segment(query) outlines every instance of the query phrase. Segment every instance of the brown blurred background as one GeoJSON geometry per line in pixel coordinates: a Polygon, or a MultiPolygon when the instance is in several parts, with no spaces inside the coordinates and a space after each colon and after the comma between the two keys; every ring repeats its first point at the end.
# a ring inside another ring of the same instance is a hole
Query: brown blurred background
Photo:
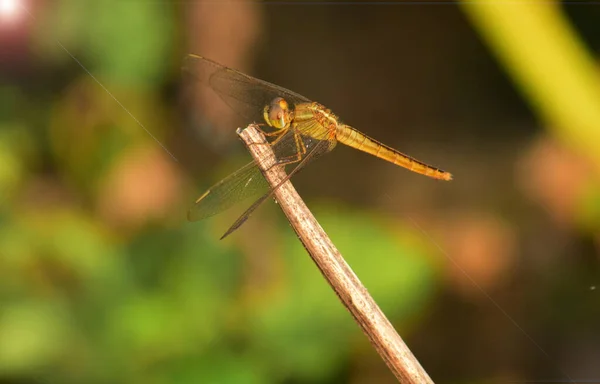
{"type": "Polygon", "coordinates": [[[186,53],[195,53],[302,94],[329,107],[347,123],[394,148],[453,173],[453,182],[435,182],[341,145],[297,176],[293,182],[334,242],[436,383],[600,382],[600,271],[599,267],[600,225],[600,68],[596,57],[600,47],[600,4],[593,2],[521,2],[499,1],[362,3],[215,1],[3,1],[0,7],[0,383],[391,383],[395,380],[325,283],[275,204],[268,202],[242,228],[221,242],[219,238],[251,201],[205,221],[186,222],[186,211],[200,193],[250,159],[234,130],[246,124],[205,85],[183,80],[179,69],[186,53]]]}

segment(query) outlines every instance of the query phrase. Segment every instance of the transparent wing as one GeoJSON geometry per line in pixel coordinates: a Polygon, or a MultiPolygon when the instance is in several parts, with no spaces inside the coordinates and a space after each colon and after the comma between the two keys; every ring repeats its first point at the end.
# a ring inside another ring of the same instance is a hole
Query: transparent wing
{"type": "MultiPolygon", "coordinates": [[[[262,174],[257,163],[252,161],[216,184],[201,196],[191,208],[188,213],[188,220],[195,221],[212,216],[229,208],[238,202],[262,192],[269,193],[269,186],[262,174]]],[[[309,157],[302,164],[302,168],[333,148],[335,141],[323,140],[324,136],[319,136],[323,128],[315,120],[310,120],[286,131],[280,139],[274,144],[272,148],[277,160],[287,167],[292,168],[290,175],[299,170],[293,170],[304,158],[309,157]]]]}
{"type": "Polygon", "coordinates": [[[240,115],[255,122],[263,121],[263,108],[271,102],[275,97],[283,97],[291,104],[311,102],[306,97],[271,83],[252,77],[203,57],[191,54],[185,57],[182,71],[193,79],[213,89],[225,103],[240,115]]]}
{"type": "Polygon", "coordinates": [[[236,203],[252,196],[268,190],[268,184],[254,161],[249,163],[213,186],[197,199],[194,205],[188,212],[188,219],[191,221],[196,221],[207,218],[228,209],[236,203]]]}
{"type": "Polygon", "coordinates": [[[224,234],[220,239],[223,239],[232,233],[245,223],[251,215],[261,204],[272,196],[276,190],[293,176],[305,167],[308,163],[324,153],[328,153],[329,143],[326,141],[318,141],[309,152],[308,150],[306,154],[302,159],[298,161],[294,167],[282,181],[272,189],[257,200],[240,216],[224,234]]]}

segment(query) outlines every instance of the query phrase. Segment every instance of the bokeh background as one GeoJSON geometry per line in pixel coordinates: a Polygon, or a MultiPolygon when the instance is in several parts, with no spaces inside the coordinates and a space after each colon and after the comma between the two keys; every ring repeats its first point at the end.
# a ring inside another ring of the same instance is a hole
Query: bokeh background
{"type": "Polygon", "coordinates": [[[452,183],[437,182],[341,146],[297,176],[294,183],[327,232],[436,383],[600,382],[600,64],[600,3],[591,2],[485,0],[457,2],[332,3],[308,2],[97,0],[2,0],[0,8],[0,383],[391,383],[395,380],[322,278],[275,204],[268,202],[239,230],[223,241],[217,240],[250,202],[202,222],[186,222],[186,210],[206,188],[250,159],[234,130],[243,124],[209,89],[182,80],[180,68],[185,53],[196,53],[293,90],[330,107],[348,123],[379,140],[455,174],[452,183]]]}

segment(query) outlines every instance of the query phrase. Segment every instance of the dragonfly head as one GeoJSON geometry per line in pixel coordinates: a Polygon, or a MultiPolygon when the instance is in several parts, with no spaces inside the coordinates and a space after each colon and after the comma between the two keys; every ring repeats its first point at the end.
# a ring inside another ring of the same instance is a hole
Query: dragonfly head
{"type": "Polygon", "coordinates": [[[265,106],[263,112],[263,116],[267,124],[272,127],[279,129],[282,129],[288,127],[293,118],[293,112],[291,111],[287,102],[284,98],[277,97],[269,104],[265,106]]]}

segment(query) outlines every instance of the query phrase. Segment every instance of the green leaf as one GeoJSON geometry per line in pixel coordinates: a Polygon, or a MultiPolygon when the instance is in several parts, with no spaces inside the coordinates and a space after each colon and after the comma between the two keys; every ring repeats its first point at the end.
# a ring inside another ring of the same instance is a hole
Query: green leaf
{"type": "Polygon", "coordinates": [[[152,1],[134,1],[106,0],[92,3],[93,14],[89,15],[87,27],[87,51],[94,60],[95,66],[101,73],[102,77],[125,84],[154,84],[160,80],[169,64],[163,59],[169,56],[170,45],[174,28],[171,10],[171,6],[168,2],[152,1]]]}
{"type": "Polygon", "coordinates": [[[14,304],[3,304],[0,319],[0,372],[16,374],[51,364],[61,356],[68,344],[69,337],[69,319],[67,313],[63,307],[54,303],[38,301],[25,301],[14,304]]]}

